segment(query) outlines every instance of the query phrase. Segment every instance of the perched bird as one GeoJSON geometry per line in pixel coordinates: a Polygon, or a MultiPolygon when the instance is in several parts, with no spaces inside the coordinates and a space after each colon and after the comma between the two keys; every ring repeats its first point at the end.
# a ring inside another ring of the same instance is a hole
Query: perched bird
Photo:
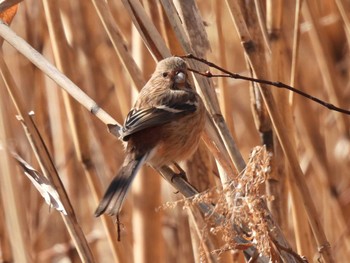
{"type": "Polygon", "coordinates": [[[182,59],[177,57],[171,57],[163,60],[158,63],[152,76],[141,91],[134,106],[128,114],[122,129],[121,139],[126,142],[126,156],[123,164],[117,175],[110,184],[95,213],[95,217],[105,213],[112,216],[118,215],[128,190],[135,176],[145,162],[154,168],[159,168],[163,166],[189,158],[195,151],[199,143],[204,124],[205,109],[202,101],[200,97],[192,87],[189,82],[186,62],[182,59]]]}

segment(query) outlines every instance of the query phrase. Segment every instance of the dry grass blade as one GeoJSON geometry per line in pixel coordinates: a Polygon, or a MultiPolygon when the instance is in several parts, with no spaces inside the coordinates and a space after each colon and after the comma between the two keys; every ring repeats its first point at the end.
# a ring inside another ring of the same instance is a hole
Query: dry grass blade
{"type": "Polygon", "coordinates": [[[47,204],[51,207],[55,208],[57,211],[61,212],[65,215],[67,215],[63,205],[60,200],[59,196],[57,192],[53,187],[47,178],[42,175],[36,170],[33,167],[17,154],[13,152],[12,155],[13,157],[21,167],[22,168],[24,173],[32,183],[42,196],[47,204]]]}

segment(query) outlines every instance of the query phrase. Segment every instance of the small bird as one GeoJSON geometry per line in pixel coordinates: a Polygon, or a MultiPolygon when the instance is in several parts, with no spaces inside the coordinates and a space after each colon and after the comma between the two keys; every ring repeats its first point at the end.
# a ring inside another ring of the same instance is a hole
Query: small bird
{"type": "Polygon", "coordinates": [[[99,216],[104,213],[116,217],[119,213],[128,190],[139,169],[146,163],[155,169],[189,158],[197,148],[204,128],[205,116],[205,107],[200,97],[190,84],[188,78],[188,74],[186,62],[182,59],[178,57],[170,57],[159,62],[156,67],[155,71],[150,79],[142,89],[136,101],[134,106],[128,114],[121,132],[121,139],[126,142],[125,145],[126,156],[123,165],[115,177],[110,184],[103,198],[95,212],[95,216],[99,216]]]}

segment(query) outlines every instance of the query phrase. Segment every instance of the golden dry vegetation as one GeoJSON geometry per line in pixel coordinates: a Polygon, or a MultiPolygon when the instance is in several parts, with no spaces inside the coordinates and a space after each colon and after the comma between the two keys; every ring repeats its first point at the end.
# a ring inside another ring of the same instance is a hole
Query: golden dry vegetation
{"type": "MultiPolygon", "coordinates": [[[[209,78],[194,73],[193,80],[206,105],[208,118],[202,144],[192,159],[180,165],[185,169],[189,183],[165,167],[159,171],[166,180],[150,168],[143,169],[134,182],[117,225],[116,220],[106,217],[94,218],[94,211],[107,185],[123,161],[123,147],[120,141],[108,131],[106,124],[122,123],[136,96],[153,71],[156,62],[171,55],[193,54],[240,75],[281,82],[345,109],[349,109],[350,93],[349,76],[350,4],[343,0],[318,1],[188,0],[57,1],[5,0],[0,3],[0,11],[4,12],[8,4],[20,3],[10,26],[0,22],[0,35],[4,40],[0,57],[0,192],[0,262],[80,262],[161,263],[224,262],[348,262],[350,254],[350,116],[329,109],[285,89],[231,78],[209,78]],[[50,181],[59,195],[67,216],[49,207],[13,157],[14,151],[50,181]]],[[[203,72],[209,70],[208,66],[192,59],[187,59],[190,68],[203,72]]],[[[0,17],[9,23],[12,15],[7,11],[0,17]]],[[[212,74],[222,74],[216,68],[210,68],[212,74]]]]}

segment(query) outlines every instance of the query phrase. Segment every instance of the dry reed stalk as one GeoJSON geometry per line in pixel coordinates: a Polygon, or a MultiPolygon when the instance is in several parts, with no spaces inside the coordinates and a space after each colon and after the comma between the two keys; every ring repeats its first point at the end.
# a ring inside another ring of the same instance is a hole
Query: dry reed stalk
{"type": "MultiPolygon", "coordinates": [[[[306,21],[307,21],[312,25],[312,29],[309,31],[311,42],[315,51],[316,55],[316,59],[322,73],[323,82],[328,94],[328,96],[333,103],[341,107],[345,106],[340,94],[341,88],[339,87],[339,83],[336,78],[337,74],[333,65],[334,63],[330,53],[330,48],[329,39],[325,35],[324,30],[321,30],[319,23],[316,20],[317,15],[316,12],[316,6],[312,6],[309,1],[305,1],[302,10],[303,15],[306,21]]],[[[334,117],[336,118],[337,126],[341,133],[347,134],[349,129],[349,123],[347,120],[346,115],[342,114],[338,115],[338,114],[334,117]]]]}
{"type": "MultiPolygon", "coordinates": [[[[284,83],[288,78],[287,74],[288,68],[287,62],[288,60],[286,43],[282,34],[283,30],[282,24],[283,10],[283,1],[267,1],[266,21],[267,31],[271,51],[270,72],[271,79],[275,79],[284,83]]],[[[287,223],[287,208],[282,204],[286,204],[287,196],[285,189],[286,187],[286,178],[289,172],[285,157],[276,136],[274,136],[273,139],[274,148],[273,152],[275,157],[272,171],[266,185],[267,194],[275,197],[273,201],[268,202],[269,207],[277,223],[282,229],[286,229],[287,223]]],[[[290,134],[294,134],[293,124],[293,118],[290,105],[289,104],[289,96],[291,92],[276,90],[274,93],[274,98],[279,102],[277,105],[282,118],[285,121],[286,127],[290,134]]],[[[295,144],[293,136],[292,139],[293,144],[295,144]]]]}
{"type": "MultiPolygon", "coordinates": [[[[233,174],[234,168],[229,160],[228,154],[218,132],[213,123],[209,115],[207,117],[205,133],[203,139],[208,147],[210,149],[216,160],[218,160],[220,164],[224,169],[225,173],[221,173],[221,175],[231,177],[233,174]]],[[[175,32],[171,29],[174,22],[170,24],[168,19],[166,19],[168,28],[166,36],[168,40],[168,42],[172,42],[172,39],[180,32],[175,32]]],[[[180,54],[180,50],[182,50],[183,43],[179,43],[178,41],[174,41],[171,45],[172,50],[179,52],[174,54],[180,54]]],[[[195,27],[188,25],[193,35],[195,35],[195,27]]],[[[204,48],[200,48],[198,52],[203,53],[204,48]]],[[[203,39],[202,42],[207,43],[203,39]]],[[[197,44],[194,44],[199,47],[201,47],[197,44]]],[[[198,20],[196,24],[200,23],[198,20]]],[[[229,180],[227,178],[223,180],[229,180]]],[[[202,30],[199,31],[202,32],[202,30]]],[[[182,18],[185,19],[187,18],[182,18]]]]}
{"type": "Polygon", "coordinates": [[[207,33],[204,26],[204,23],[197,5],[196,1],[192,0],[187,1],[183,1],[175,0],[174,4],[182,22],[182,27],[183,27],[190,42],[190,45],[192,49],[197,55],[201,57],[205,57],[209,50],[211,49],[207,33]]]}
{"type": "MultiPolygon", "coordinates": [[[[321,181],[319,184],[320,189],[323,189],[325,198],[328,204],[325,206],[332,208],[337,216],[337,223],[343,232],[347,228],[345,220],[346,216],[345,212],[342,208],[340,201],[331,191],[333,185],[330,169],[327,158],[325,155],[326,151],[326,146],[323,140],[321,132],[312,128],[322,125],[319,120],[305,116],[305,117],[300,119],[306,124],[302,126],[307,135],[304,139],[305,147],[310,156],[313,156],[311,163],[318,175],[317,179],[321,181]]],[[[308,236],[307,232],[310,230],[306,229],[305,222],[300,227],[305,230],[300,232],[300,242],[297,238],[297,245],[305,255],[309,254],[310,249],[306,249],[311,245],[304,244],[305,236],[308,236]]],[[[299,106],[300,110],[304,112],[311,111],[310,105],[306,104],[300,104],[299,106]]],[[[344,244],[349,247],[349,235],[345,235],[344,240],[344,244]]],[[[305,211],[303,210],[297,219],[302,221],[305,211]]],[[[295,202],[295,206],[298,207],[300,202],[300,198],[299,196],[295,202]]]]}
{"type": "MultiPolygon", "coordinates": [[[[0,245],[1,257],[4,262],[10,262],[14,261],[14,260],[11,249],[11,245],[8,233],[7,227],[5,223],[5,215],[3,214],[1,214],[0,227],[0,245]]],[[[2,202],[0,202],[0,209],[1,211],[5,211],[4,207],[2,204],[2,202]]]]}
{"type": "MultiPolygon", "coordinates": [[[[159,227],[164,219],[162,212],[155,209],[161,205],[161,178],[152,168],[144,167],[135,179],[133,183],[132,192],[132,223],[133,227],[132,231],[133,235],[133,246],[134,262],[165,262],[164,257],[164,239],[161,228],[159,227]],[[152,238],[152,242],[150,242],[150,237],[152,238]]],[[[143,45],[142,41],[139,35],[133,37],[132,50],[135,61],[138,66],[145,77],[146,78],[151,75],[154,67],[150,67],[154,62],[143,45]]]]}
{"type": "Polygon", "coordinates": [[[172,27],[165,12],[164,8],[160,4],[159,6],[161,17],[163,22],[161,28],[161,33],[164,38],[165,41],[167,46],[172,54],[182,54],[183,50],[177,38],[175,33],[172,29],[172,27]]]}
{"type": "MultiPolygon", "coordinates": [[[[320,183],[319,188],[324,190],[325,199],[329,207],[333,207],[336,217],[331,216],[329,212],[325,212],[325,226],[328,219],[331,222],[333,218],[342,230],[346,228],[344,220],[347,216],[345,211],[342,207],[341,202],[333,192],[334,186],[337,182],[337,180],[332,174],[332,161],[326,155],[327,142],[330,135],[311,127],[318,127],[312,125],[322,125],[323,119],[312,119],[311,116],[303,116],[302,119],[305,124],[304,126],[308,135],[305,139],[305,143],[309,144],[308,150],[311,150],[311,154],[315,156],[312,160],[312,165],[322,183],[320,183]]],[[[333,90],[329,91],[334,94],[328,96],[330,97],[341,94],[343,85],[347,85],[339,75],[340,73],[334,70],[335,60],[332,56],[334,51],[332,46],[331,40],[328,36],[327,28],[321,25],[320,15],[317,11],[321,11],[321,5],[319,6],[315,3],[307,2],[303,11],[306,20],[311,22],[313,28],[309,31],[311,43],[315,50],[315,54],[323,77],[323,81],[327,87],[333,90]],[[329,75],[335,82],[335,86],[331,86],[327,81],[329,75]]],[[[344,243],[348,248],[349,244],[349,235],[344,235],[344,243]]],[[[301,105],[301,110],[311,110],[311,107],[307,105],[301,105]]],[[[338,116],[343,119],[336,118],[337,121],[345,120],[345,125],[348,125],[348,120],[342,116],[338,116]]],[[[344,99],[339,97],[340,103],[344,103],[344,99]]],[[[339,134],[343,134],[343,131],[339,129],[339,134]]],[[[329,8],[332,8],[332,3],[329,3],[329,8]]],[[[345,25],[346,28],[346,21],[343,21],[345,25]]],[[[332,236],[333,230],[332,233],[327,232],[332,236]]]]}
{"type": "MultiPolygon", "coordinates": [[[[271,136],[271,132],[269,132],[269,119],[266,115],[262,101],[257,101],[257,105],[261,105],[256,108],[257,117],[256,120],[259,124],[259,131],[263,132],[263,138],[266,139],[271,136]]],[[[266,77],[268,73],[267,72],[265,67],[266,63],[264,59],[262,54],[264,53],[262,45],[263,41],[262,35],[259,35],[258,29],[257,28],[253,31],[252,35],[260,41],[258,45],[254,45],[254,49],[256,49],[256,54],[255,58],[259,65],[260,65],[259,70],[262,75],[266,77]]],[[[280,230],[277,226],[273,219],[270,217],[269,221],[268,219],[270,229],[277,229],[275,238],[280,239],[279,242],[283,243],[287,246],[290,246],[286,242],[280,230]]],[[[232,8],[231,10],[238,17],[243,17],[240,7],[236,6],[232,1],[226,3],[232,8]]],[[[246,14],[251,24],[249,26],[251,28],[258,27],[257,20],[248,12],[246,14]]],[[[253,41],[248,38],[250,36],[249,32],[243,31],[241,38],[246,37],[246,47],[249,51],[249,45],[254,44],[249,42],[253,41]]],[[[236,24],[236,27],[241,30],[246,30],[246,27],[241,24],[236,24]]],[[[280,196],[280,190],[274,190],[273,193],[278,199],[280,196]]],[[[254,94],[256,95],[256,99],[260,97],[260,90],[255,90],[254,94]]],[[[280,209],[275,208],[275,213],[279,213],[280,209]]],[[[271,48],[273,52],[274,48],[273,44],[271,48]]],[[[255,70],[253,74],[256,74],[255,70]]],[[[265,140],[264,143],[268,143],[265,140]]],[[[270,141],[272,138],[267,141],[270,141]]],[[[276,163],[273,164],[276,165],[276,163]]]]}
{"type": "MultiPolygon", "coordinates": [[[[221,19],[223,14],[223,1],[219,1],[213,0],[211,4],[215,10],[216,19],[217,35],[217,48],[221,51],[217,53],[218,58],[218,62],[223,68],[227,68],[227,59],[226,57],[228,52],[226,52],[227,46],[225,42],[223,24],[223,19],[221,19]]],[[[226,78],[220,78],[218,81],[219,95],[219,99],[220,107],[223,113],[228,126],[235,141],[237,141],[236,138],[233,120],[231,113],[232,89],[228,89],[228,82],[226,78]]]]}
{"type": "MultiPolygon", "coordinates": [[[[177,263],[178,259],[177,255],[183,255],[183,259],[181,261],[184,263],[194,263],[199,261],[199,255],[200,257],[199,248],[199,243],[198,236],[193,229],[194,227],[189,220],[188,212],[181,207],[176,209],[177,214],[172,218],[176,223],[176,227],[173,231],[176,235],[176,240],[173,240],[179,244],[179,248],[173,247],[173,258],[172,262],[177,263]]],[[[171,248],[171,243],[169,243],[169,244],[171,248]]],[[[173,214],[169,215],[172,216],[173,214]]],[[[170,200],[172,199],[167,199],[170,200]]]]}
{"type": "Polygon", "coordinates": [[[188,211],[191,226],[191,230],[197,235],[197,240],[192,245],[197,245],[197,249],[196,258],[195,257],[196,262],[211,262],[215,263],[220,262],[231,262],[232,258],[227,257],[219,260],[212,252],[216,247],[220,247],[220,241],[218,242],[212,237],[204,237],[203,229],[205,228],[206,224],[205,220],[200,212],[197,208],[189,208],[188,211]]]}
{"type": "MultiPolygon", "coordinates": [[[[298,193],[298,189],[294,182],[289,182],[290,188],[291,200],[291,204],[293,209],[292,213],[296,246],[298,253],[304,255],[308,258],[312,258],[312,253],[311,253],[313,245],[312,242],[312,233],[310,233],[310,228],[307,222],[307,213],[303,207],[300,207],[300,203],[302,202],[302,196],[298,193]]],[[[321,161],[324,169],[327,164],[326,158],[323,155],[325,145],[324,145],[322,137],[320,133],[317,129],[315,130],[311,127],[316,127],[321,124],[317,118],[310,118],[310,116],[302,115],[301,120],[308,125],[303,126],[308,130],[304,133],[308,134],[303,141],[307,150],[315,152],[315,162],[321,161]]],[[[306,103],[299,103],[299,109],[303,112],[307,112],[311,110],[310,106],[306,103]]],[[[294,180],[290,174],[287,181],[292,181],[294,180]]],[[[323,172],[328,170],[328,168],[324,170],[321,168],[323,172]]]]}
{"type": "MultiPolygon", "coordinates": [[[[180,42],[186,53],[194,53],[201,57],[205,57],[206,54],[209,48],[209,44],[208,37],[205,30],[202,19],[201,19],[197,5],[194,1],[175,1],[176,9],[179,14],[179,18],[183,21],[182,25],[178,24],[179,20],[173,18],[177,17],[175,16],[170,17],[170,13],[176,13],[169,10],[173,8],[169,2],[163,0],[163,5],[168,15],[168,19],[174,28],[176,22],[179,28],[183,27],[186,34],[185,37],[183,30],[174,30],[180,40],[180,42]]],[[[226,145],[231,145],[231,157],[236,149],[235,143],[229,135],[228,128],[224,122],[219,127],[220,133],[224,135],[222,140],[226,140],[226,145]]],[[[213,92],[206,87],[205,97],[212,105],[218,105],[218,101],[213,98],[213,92]]],[[[216,245],[213,247],[223,247],[222,237],[216,236],[218,237],[211,236],[209,239],[211,244],[212,243],[216,245]]],[[[233,260],[229,253],[223,253],[220,258],[221,262],[229,263],[233,260]]],[[[192,170],[193,174],[190,177],[198,176],[197,180],[204,181],[205,182],[209,174],[198,174],[192,170]]],[[[221,169],[219,173],[223,183],[224,183],[231,179],[230,174],[224,173],[221,169]]],[[[216,110],[215,114],[220,116],[220,109],[216,106],[211,107],[216,110]]],[[[202,159],[200,163],[206,164],[205,159],[202,159]]],[[[198,188],[200,192],[206,189],[198,188]]],[[[194,158],[198,158],[199,156],[195,154],[194,158]]],[[[201,184],[194,184],[196,187],[201,184]]],[[[199,239],[203,241],[203,238],[199,239]]],[[[243,166],[242,162],[240,165],[243,166]]],[[[238,154],[240,156],[239,151],[238,154]]]]}
{"type": "MultiPolygon", "coordinates": [[[[300,37],[300,28],[301,12],[301,8],[302,0],[297,0],[295,6],[294,24],[293,27],[293,34],[292,55],[291,64],[290,81],[290,85],[294,87],[296,76],[296,70],[298,67],[299,57],[300,37]]],[[[293,93],[290,93],[290,104],[292,104],[291,102],[293,97],[293,93]]]]}
{"type": "MultiPolygon", "coordinates": [[[[2,224],[6,226],[9,234],[7,237],[11,245],[13,259],[17,262],[34,262],[29,240],[29,231],[27,221],[26,223],[25,207],[21,193],[18,189],[20,188],[20,182],[19,177],[15,176],[17,173],[15,166],[6,149],[9,146],[7,142],[10,136],[9,121],[7,113],[5,111],[6,107],[0,107],[0,141],[2,145],[0,149],[1,152],[0,157],[0,161],[2,173],[0,177],[1,187],[1,194],[3,213],[2,218],[6,220],[2,224]]],[[[9,105],[8,101],[5,100],[8,96],[5,90],[5,85],[1,85],[4,86],[0,89],[1,105],[9,105]]],[[[9,256],[8,251],[4,250],[4,258],[9,256]]],[[[3,79],[5,74],[1,67],[1,75],[3,79]]]]}
{"type": "MultiPolygon", "coordinates": [[[[312,246],[311,239],[312,241],[311,233],[310,229],[308,225],[307,216],[305,209],[299,205],[301,201],[301,197],[296,187],[295,183],[288,183],[288,180],[290,180],[293,178],[289,174],[287,181],[291,198],[292,211],[294,231],[295,235],[296,249],[299,254],[303,255],[307,258],[311,258],[313,254],[309,252],[312,250],[312,246]]],[[[300,35],[301,4],[302,0],[298,0],[296,3],[295,8],[294,25],[293,34],[292,57],[291,62],[290,81],[290,85],[293,86],[296,82],[297,75],[296,73],[298,66],[300,35]]],[[[293,93],[290,93],[288,103],[290,107],[293,107],[293,93]]],[[[302,106],[306,104],[301,104],[302,106]]],[[[297,143],[299,141],[296,139],[297,143]]],[[[295,132],[295,129],[292,130],[295,132]]]]}
{"type": "Polygon", "coordinates": [[[342,19],[346,29],[348,35],[349,33],[350,35],[350,22],[349,15],[347,13],[346,9],[346,4],[345,2],[344,4],[342,0],[335,0],[335,2],[337,6],[342,19]]]}
{"type": "Polygon", "coordinates": [[[133,200],[132,205],[132,227],[134,262],[150,262],[154,261],[159,262],[166,262],[164,259],[164,239],[160,226],[163,221],[163,216],[161,211],[156,211],[156,209],[161,204],[160,189],[160,179],[157,173],[151,168],[145,167],[138,175],[133,184],[132,193],[133,200]]]}

